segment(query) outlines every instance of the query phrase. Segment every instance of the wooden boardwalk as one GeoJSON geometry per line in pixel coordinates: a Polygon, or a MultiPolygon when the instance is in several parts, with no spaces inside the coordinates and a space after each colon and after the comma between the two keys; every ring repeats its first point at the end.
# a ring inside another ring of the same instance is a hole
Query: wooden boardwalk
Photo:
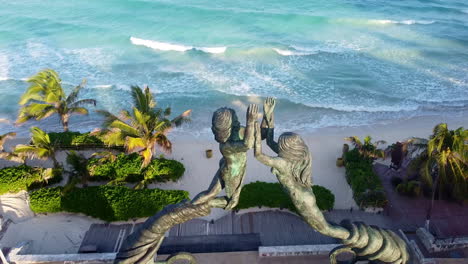
{"type": "MultiPolygon", "coordinates": [[[[173,227],[168,233],[167,238],[161,248],[180,242],[179,246],[184,247],[183,243],[196,244],[209,244],[222,237],[227,241],[234,241],[230,244],[226,242],[224,248],[228,251],[236,251],[235,240],[241,241],[244,239],[253,245],[262,246],[331,244],[338,243],[336,239],[324,236],[312,229],[298,216],[285,211],[271,210],[272,211],[255,212],[240,214],[231,213],[215,221],[208,221],[200,219],[194,219],[182,224],[173,227]],[[255,242],[251,234],[257,234],[260,242],[255,242]]],[[[136,229],[139,224],[124,224],[120,225],[108,224],[93,224],[86,234],[81,247],[91,245],[96,246],[98,252],[117,252],[124,239],[136,229]]],[[[398,228],[386,217],[382,215],[366,213],[359,211],[336,210],[325,214],[328,220],[337,223],[346,218],[356,221],[363,221],[370,224],[392,229],[398,228]]],[[[198,252],[204,252],[204,246],[200,246],[201,250],[193,249],[198,252]]]]}

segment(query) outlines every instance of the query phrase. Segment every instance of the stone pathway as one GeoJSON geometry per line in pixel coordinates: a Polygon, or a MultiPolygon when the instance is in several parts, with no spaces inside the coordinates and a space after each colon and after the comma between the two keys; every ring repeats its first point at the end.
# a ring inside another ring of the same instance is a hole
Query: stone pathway
{"type": "MultiPolygon", "coordinates": [[[[388,206],[385,208],[385,212],[394,225],[399,226],[404,230],[416,230],[416,228],[424,226],[429,207],[430,209],[431,200],[423,197],[412,198],[398,194],[394,189],[391,183],[391,175],[397,175],[386,166],[381,164],[375,164],[374,169],[381,179],[389,202],[388,206]]],[[[431,220],[431,231],[435,233],[438,237],[445,238],[457,236],[468,236],[468,206],[453,202],[442,200],[435,200],[431,220]]],[[[403,171],[399,173],[405,173],[403,171]]]]}

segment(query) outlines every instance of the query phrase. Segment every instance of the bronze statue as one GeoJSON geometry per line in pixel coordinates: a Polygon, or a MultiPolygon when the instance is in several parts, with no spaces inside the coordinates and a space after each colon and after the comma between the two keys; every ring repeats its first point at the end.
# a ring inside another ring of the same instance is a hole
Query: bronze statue
{"type": "MultiPolygon", "coordinates": [[[[127,238],[120,250],[114,263],[123,264],[147,264],[154,263],[154,258],[164,238],[164,234],[174,226],[194,218],[209,215],[212,208],[222,208],[229,210],[237,205],[246,169],[247,151],[254,146],[254,155],[260,162],[272,168],[272,172],[290,197],[299,214],[312,228],[325,235],[340,239],[343,245],[330,251],[330,260],[332,264],[338,263],[336,257],[343,252],[351,253],[353,257],[351,263],[361,260],[377,260],[388,263],[403,264],[409,263],[409,256],[406,244],[398,235],[391,231],[368,225],[360,222],[352,223],[346,220],[337,225],[328,222],[316,204],[316,199],[312,189],[311,171],[311,157],[308,147],[298,134],[287,132],[280,135],[277,143],[274,139],[274,109],[277,102],[272,98],[268,98],[264,103],[264,115],[261,128],[256,120],[258,111],[257,105],[250,105],[247,111],[247,124],[245,129],[240,125],[234,110],[227,108],[220,108],[214,113],[212,121],[212,128],[216,141],[220,143],[220,149],[223,156],[220,162],[220,166],[208,190],[197,195],[192,202],[185,201],[175,205],[170,205],[154,216],[150,218],[134,233],[127,238]],[[266,138],[267,144],[278,156],[273,158],[262,153],[262,137],[266,138]],[[226,197],[216,197],[223,187],[226,191],[226,197]]],[[[187,260],[191,263],[195,263],[195,258],[188,253],[181,253],[171,257],[165,262],[156,263],[172,263],[177,260],[187,260]]]]}
{"type": "Polygon", "coordinates": [[[197,195],[192,202],[198,204],[206,202],[216,197],[224,187],[226,194],[225,199],[229,202],[224,210],[232,210],[237,204],[245,175],[247,158],[247,151],[253,147],[254,139],[254,124],[258,114],[258,107],[254,104],[250,104],[247,110],[246,119],[247,124],[245,128],[241,127],[236,114],[234,110],[229,108],[220,108],[214,112],[212,120],[212,130],[216,140],[219,144],[220,150],[223,156],[219,163],[219,168],[208,190],[197,195]]]}
{"type": "Polygon", "coordinates": [[[260,125],[256,123],[254,151],[255,157],[262,163],[272,168],[272,172],[290,197],[297,211],[310,226],[324,235],[340,239],[344,245],[332,251],[330,257],[331,263],[336,263],[336,255],[344,251],[353,253],[355,261],[363,259],[378,260],[390,263],[408,263],[409,257],[405,242],[397,235],[391,231],[369,226],[362,223],[352,223],[348,221],[343,221],[342,226],[329,224],[316,204],[316,199],[311,187],[311,157],[307,146],[303,140],[298,134],[287,132],[280,135],[277,143],[273,139],[274,133],[273,112],[275,105],[274,99],[269,98],[264,102],[265,115],[262,123],[263,129],[266,133],[267,144],[279,156],[275,157],[270,157],[262,153],[261,132],[260,125]]]}

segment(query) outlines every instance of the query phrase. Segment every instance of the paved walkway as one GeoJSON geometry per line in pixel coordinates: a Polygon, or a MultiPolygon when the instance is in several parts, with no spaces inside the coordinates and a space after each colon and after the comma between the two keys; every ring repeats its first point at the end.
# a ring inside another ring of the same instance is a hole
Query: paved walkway
{"type": "MultiPolygon", "coordinates": [[[[385,212],[390,218],[395,225],[400,226],[405,230],[415,230],[416,228],[424,226],[428,210],[430,208],[431,200],[423,197],[412,198],[398,194],[394,189],[391,183],[391,177],[399,174],[381,164],[375,164],[374,169],[381,179],[389,202],[388,206],[385,208],[385,212]]],[[[453,202],[442,200],[435,200],[431,220],[431,230],[439,237],[468,236],[468,206],[453,202]]],[[[399,173],[404,173],[404,171],[399,173]]]]}

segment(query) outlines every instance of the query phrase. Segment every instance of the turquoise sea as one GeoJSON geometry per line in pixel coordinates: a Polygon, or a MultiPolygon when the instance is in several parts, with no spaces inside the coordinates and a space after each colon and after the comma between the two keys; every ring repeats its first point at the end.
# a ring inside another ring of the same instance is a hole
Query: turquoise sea
{"type": "MultiPolygon", "coordinates": [[[[17,101],[27,87],[26,78],[45,68],[57,69],[68,89],[86,77],[88,84],[82,95],[98,99],[98,107],[116,111],[130,107],[128,88],[132,84],[147,85],[154,91],[161,106],[172,106],[177,113],[189,108],[193,109],[193,122],[182,129],[196,133],[209,133],[212,110],[225,105],[241,110],[249,101],[258,102],[260,97],[273,96],[279,99],[277,119],[281,128],[290,130],[311,129],[327,126],[345,126],[380,123],[402,118],[429,115],[439,116],[468,115],[468,1],[464,0],[320,0],[308,1],[286,0],[124,0],[71,0],[65,1],[47,0],[0,0],[0,118],[15,119],[18,108],[17,101]]],[[[94,113],[87,117],[74,117],[71,121],[71,129],[84,131],[100,126],[100,119],[94,113]]],[[[54,118],[38,123],[41,127],[51,130],[61,130],[59,123],[54,118]]],[[[16,129],[27,136],[28,124],[18,128],[0,123],[0,133],[16,129]]]]}

